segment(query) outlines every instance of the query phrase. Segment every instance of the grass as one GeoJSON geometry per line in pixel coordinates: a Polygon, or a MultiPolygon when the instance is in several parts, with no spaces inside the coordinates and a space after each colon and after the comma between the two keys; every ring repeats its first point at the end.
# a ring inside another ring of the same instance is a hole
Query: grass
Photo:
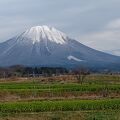
{"type": "MultiPolygon", "coordinates": [[[[29,101],[31,97],[32,98],[37,99],[35,98],[44,99],[45,98],[49,99],[57,97],[57,99],[62,99],[59,97],[64,97],[64,98],[68,97],[69,98],[73,96],[74,98],[77,97],[81,98],[85,96],[82,95],[92,95],[104,97],[104,93],[105,95],[105,97],[118,97],[120,93],[120,85],[114,84],[116,85],[110,85],[88,84],[82,84],[84,85],[74,83],[70,84],[45,84],[29,83],[30,84],[24,83],[14,83],[10,84],[6,83],[3,84],[4,83],[0,84],[0,101],[7,100],[5,101],[10,100],[7,98],[10,98],[14,100],[15,98],[15,100],[20,99],[18,100],[27,99],[28,97],[29,101]]],[[[93,97],[92,99],[94,99],[93,97]]],[[[89,98],[90,100],[90,97],[89,98]]]]}
{"type": "Polygon", "coordinates": [[[110,110],[112,111],[75,111],[59,112],[48,112],[32,113],[28,113],[14,114],[16,113],[12,114],[1,114],[0,116],[0,120],[120,120],[120,112],[118,111],[110,110]]]}
{"type": "MultiPolygon", "coordinates": [[[[16,83],[21,83],[21,81],[24,83],[28,83],[26,84],[35,82],[42,83],[58,83],[62,81],[63,81],[67,83],[73,83],[77,82],[77,80],[75,76],[71,75],[60,75],[62,76],[47,77],[30,78],[19,78],[15,77],[17,78],[0,79],[0,83],[14,83],[18,82],[16,83]]],[[[103,84],[107,83],[112,84],[120,84],[120,75],[106,75],[102,74],[104,75],[100,74],[93,74],[86,76],[86,77],[84,81],[84,83],[92,84],[96,83],[94,84],[103,84]]]]}
{"type": "Polygon", "coordinates": [[[14,102],[0,103],[0,112],[3,113],[18,113],[25,112],[23,113],[28,112],[38,112],[55,111],[78,111],[83,110],[81,111],[92,110],[112,110],[112,109],[116,110],[120,110],[120,99],[105,99],[103,100],[93,100],[95,101],[91,100],[66,100],[58,101],[60,100],[56,101],[40,101],[24,102],[14,102]]]}
{"type": "Polygon", "coordinates": [[[28,90],[33,89],[31,90],[35,89],[41,91],[98,91],[103,89],[106,88],[110,90],[115,90],[119,91],[120,89],[120,85],[118,84],[109,85],[108,83],[108,85],[104,84],[103,85],[99,84],[101,85],[97,84],[81,84],[83,85],[74,83],[72,84],[46,84],[30,83],[14,83],[10,84],[6,83],[1,83],[0,86],[0,90],[12,90],[10,91],[15,90],[28,90]]]}
{"type": "MultiPolygon", "coordinates": [[[[112,98],[118,98],[120,94],[120,85],[117,83],[113,84],[109,83],[109,80],[105,80],[108,82],[104,83],[101,79],[101,85],[100,82],[98,82],[101,77],[99,75],[98,78],[91,76],[89,76],[90,80],[86,80],[83,84],[75,83],[63,83],[48,83],[44,84],[37,80],[28,81],[30,82],[26,81],[28,80],[17,83],[18,82],[11,83],[8,81],[9,82],[0,83],[0,101],[15,101],[20,100],[18,101],[26,100],[24,101],[29,100],[30,102],[30,98],[32,100],[40,99],[38,100],[45,99],[66,99],[78,98],[81,99],[97,99],[105,97],[112,98]]],[[[114,78],[113,81],[117,81],[118,82],[116,78],[112,77],[114,78]]],[[[107,77],[103,78],[106,79],[106,78],[107,77]]]]}
{"type": "Polygon", "coordinates": [[[119,120],[120,118],[120,76],[116,75],[89,75],[91,76],[87,76],[83,84],[76,83],[78,82],[76,81],[74,76],[66,76],[66,81],[63,75],[61,79],[61,77],[53,77],[51,82],[48,80],[52,78],[43,78],[47,81],[40,81],[41,78],[37,78],[29,80],[15,81],[11,82],[12,80],[3,82],[5,81],[0,82],[0,120],[55,120],[119,120]],[[65,97],[62,100],[61,97],[65,97]]]}

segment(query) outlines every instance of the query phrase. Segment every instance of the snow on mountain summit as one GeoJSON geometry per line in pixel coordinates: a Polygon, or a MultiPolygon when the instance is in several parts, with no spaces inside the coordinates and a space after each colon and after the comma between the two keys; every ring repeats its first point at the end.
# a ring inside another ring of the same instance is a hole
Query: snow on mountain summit
{"type": "Polygon", "coordinates": [[[67,36],[63,33],[56,29],[52,27],[50,27],[43,25],[45,26],[38,26],[32,27],[23,33],[22,37],[24,38],[31,39],[33,42],[33,44],[37,42],[40,42],[42,40],[48,40],[52,42],[54,42],[58,44],[65,44],[65,42],[67,38],[67,36]]]}

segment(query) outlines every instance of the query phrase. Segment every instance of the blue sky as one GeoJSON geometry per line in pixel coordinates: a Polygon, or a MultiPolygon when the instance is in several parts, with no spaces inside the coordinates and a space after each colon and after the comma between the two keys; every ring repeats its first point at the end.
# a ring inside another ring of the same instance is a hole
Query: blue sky
{"type": "Polygon", "coordinates": [[[120,0],[0,0],[0,42],[7,40],[12,37],[20,33],[33,26],[40,25],[47,25],[55,27],[60,30],[64,32],[71,37],[76,39],[85,44],[89,46],[99,50],[108,51],[112,50],[119,49],[120,45],[120,12],[119,14],[120,8],[120,0]]]}

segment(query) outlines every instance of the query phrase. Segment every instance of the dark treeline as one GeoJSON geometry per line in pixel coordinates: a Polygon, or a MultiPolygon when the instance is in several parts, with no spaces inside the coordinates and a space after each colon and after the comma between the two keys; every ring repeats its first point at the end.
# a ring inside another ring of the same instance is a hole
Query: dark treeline
{"type": "Polygon", "coordinates": [[[43,77],[55,76],[69,74],[74,75],[85,76],[92,73],[107,74],[117,74],[115,73],[119,74],[119,72],[113,72],[109,70],[104,70],[97,72],[99,71],[93,71],[84,67],[79,67],[75,69],[68,69],[60,67],[27,67],[20,65],[14,65],[16,66],[6,67],[0,67],[0,78],[18,77],[34,77],[45,76],[43,77]]]}
{"type": "Polygon", "coordinates": [[[15,65],[17,66],[5,67],[7,68],[0,67],[0,78],[5,78],[17,76],[15,77],[33,77],[46,76],[59,75],[68,73],[68,70],[64,68],[56,67],[55,68],[51,67],[27,67],[19,65],[15,65]]]}

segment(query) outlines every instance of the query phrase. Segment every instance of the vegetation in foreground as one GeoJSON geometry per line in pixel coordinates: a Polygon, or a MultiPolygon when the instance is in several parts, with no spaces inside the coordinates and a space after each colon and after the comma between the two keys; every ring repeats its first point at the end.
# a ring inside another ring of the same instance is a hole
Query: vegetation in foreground
{"type": "Polygon", "coordinates": [[[58,112],[47,112],[33,113],[29,114],[31,113],[16,114],[18,113],[10,114],[6,114],[8,113],[4,114],[6,113],[0,115],[0,120],[120,120],[120,111],[110,110],[112,111],[83,111],[85,112],[81,111],[74,111],[70,112],[72,111],[61,112],[57,111],[58,112]]]}
{"type": "Polygon", "coordinates": [[[106,99],[102,100],[70,100],[54,101],[40,101],[24,102],[14,102],[0,103],[0,112],[3,113],[20,113],[29,112],[27,113],[32,112],[30,113],[34,112],[57,111],[79,111],[84,110],[82,111],[89,110],[112,110],[112,109],[116,110],[120,110],[120,100],[118,99],[106,99]]]}
{"type": "Polygon", "coordinates": [[[78,80],[74,75],[67,75],[69,76],[49,77],[34,78],[25,79],[27,78],[22,78],[22,80],[14,79],[9,79],[1,80],[0,83],[0,120],[55,120],[119,120],[120,118],[120,80],[118,75],[89,75],[85,77],[84,81],[80,82],[78,80]]]}

